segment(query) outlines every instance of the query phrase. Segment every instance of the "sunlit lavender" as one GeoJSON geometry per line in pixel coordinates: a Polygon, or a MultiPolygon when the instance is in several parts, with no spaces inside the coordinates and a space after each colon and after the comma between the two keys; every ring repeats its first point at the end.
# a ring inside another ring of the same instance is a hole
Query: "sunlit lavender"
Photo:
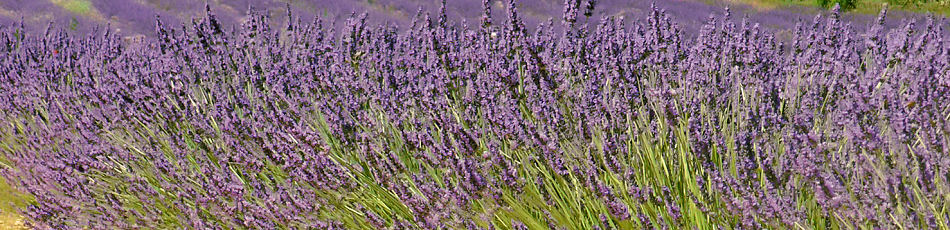
{"type": "Polygon", "coordinates": [[[70,32],[64,25],[52,25],[45,31],[29,31],[22,22],[0,26],[0,175],[29,200],[19,211],[28,226],[40,229],[858,229],[950,229],[950,43],[946,19],[904,20],[894,28],[884,11],[871,23],[855,24],[842,20],[837,7],[827,14],[799,21],[786,40],[725,8],[709,16],[697,32],[688,32],[660,7],[652,7],[643,17],[629,18],[600,14],[597,0],[564,0],[562,16],[537,23],[527,22],[516,1],[483,1],[475,7],[481,16],[464,21],[445,12],[455,1],[410,15],[408,24],[370,22],[358,11],[339,23],[320,15],[300,16],[288,4],[282,24],[270,21],[275,12],[251,9],[238,26],[225,26],[215,15],[220,10],[205,5],[206,15],[184,23],[151,17],[155,29],[147,36],[128,40],[105,25],[85,36],[70,32]]]}

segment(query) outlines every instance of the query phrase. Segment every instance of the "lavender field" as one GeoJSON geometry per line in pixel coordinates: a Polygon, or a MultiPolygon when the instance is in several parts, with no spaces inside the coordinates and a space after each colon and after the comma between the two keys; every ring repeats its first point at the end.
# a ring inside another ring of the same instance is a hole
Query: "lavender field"
{"type": "Polygon", "coordinates": [[[595,0],[561,0],[546,14],[518,1],[485,0],[435,3],[407,15],[382,15],[378,9],[347,14],[315,13],[298,5],[252,8],[232,18],[235,8],[196,2],[202,13],[192,21],[161,12],[147,15],[148,29],[119,20],[115,27],[57,24],[38,30],[29,18],[0,25],[0,174],[10,187],[0,186],[1,199],[22,225],[0,220],[0,228],[84,229],[950,229],[950,32],[945,18],[882,11],[876,18],[842,14],[837,7],[809,15],[783,12],[748,14],[722,8],[697,9],[698,18],[678,18],[669,2],[649,5],[633,18],[595,0]]]}

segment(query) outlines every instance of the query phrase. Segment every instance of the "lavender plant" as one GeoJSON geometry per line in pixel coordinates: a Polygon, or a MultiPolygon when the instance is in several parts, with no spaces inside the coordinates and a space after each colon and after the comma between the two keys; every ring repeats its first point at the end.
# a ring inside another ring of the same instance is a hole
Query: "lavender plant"
{"type": "Polygon", "coordinates": [[[293,16],[285,26],[271,27],[267,13],[255,11],[237,28],[225,28],[208,7],[206,16],[177,27],[156,20],[154,37],[124,42],[107,27],[95,35],[78,37],[52,27],[41,35],[24,33],[22,24],[0,27],[0,175],[31,199],[20,212],[34,228],[357,229],[644,229],[663,228],[720,229],[855,229],[950,228],[950,106],[950,47],[945,39],[944,19],[927,19],[924,30],[913,30],[915,21],[892,31],[883,29],[884,15],[863,34],[839,20],[838,12],[799,24],[789,45],[758,26],[730,14],[712,15],[696,37],[687,37],[662,9],[653,8],[647,18],[631,22],[615,17],[589,18],[596,2],[565,1],[564,18],[535,25],[524,24],[513,0],[500,8],[485,0],[482,20],[472,24],[455,22],[445,15],[445,0],[439,13],[419,12],[407,28],[367,24],[365,14],[351,16],[340,30],[317,17],[313,22],[293,16]]]}

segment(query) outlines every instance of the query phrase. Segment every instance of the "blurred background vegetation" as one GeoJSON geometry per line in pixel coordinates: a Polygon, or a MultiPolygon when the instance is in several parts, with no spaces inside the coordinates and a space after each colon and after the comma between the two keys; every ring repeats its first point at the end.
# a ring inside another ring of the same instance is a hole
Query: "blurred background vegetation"
{"type": "Polygon", "coordinates": [[[950,0],[741,0],[738,2],[744,2],[775,7],[782,6],[815,6],[819,7],[830,8],[836,4],[840,5],[842,10],[870,14],[878,13],[884,6],[909,11],[921,13],[932,13],[945,16],[950,16],[950,0]]]}
{"type": "MultiPolygon", "coordinates": [[[[112,26],[129,30],[130,34],[151,32],[155,14],[164,16],[163,20],[175,22],[198,14],[187,14],[181,12],[191,12],[185,9],[204,9],[200,7],[206,1],[156,0],[131,1],[137,3],[136,7],[124,6],[115,3],[122,0],[53,0],[39,1],[0,0],[0,23],[11,23],[22,18],[29,22],[35,21],[38,28],[44,27],[48,21],[60,21],[59,25],[73,29],[81,22],[85,25],[101,24],[110,20],[112,26]],[[69,20],[64,23],[58,19],[69,20]]],[[[950,16],[950,0],[695,0],[699,2],[715,3],[728,2],[752,6],[763,9],[783,9],[791,7],[820,7],[829,8],[839,3],[843,10],[862,14],[876,14],[884,7],[920,13],[932,13],[943,16],[950,16]]],[[[24,206],[31,199],[21,195],[12,188],[0,176],[0,229],[9,229],[10,224],[19,219],[15,214],[15,208],[24,206]]],[[[232,14],[239,16],[243,6],[239,4],[220,3],[214,6],[218,14],[226,17],[232,14]]],[[[341,1],[335,5],[329,7],[341,12],[348,12],[351,7],[358,8],[361,4],[374,5],[377,0],[354,0],[352,4],[344,4],[348,1],[341,1]]],[[[402,14],[392,13],[395,19],[402,14]]],[[[277,4],[290,1],[277,0],[277,4]]],[[[378,8],[364,7],[370,10],[378,8]]],[[[415,9],[412,7],[403,7],[407,9],[415,9]]],[[[0,159],[0,163],[4,163],[4,159],[0,159]]],[[[555,12],[560,12],[555,6],[555,12]]],[[[394,7],[383,8],[390,9],[394,7]]]]}

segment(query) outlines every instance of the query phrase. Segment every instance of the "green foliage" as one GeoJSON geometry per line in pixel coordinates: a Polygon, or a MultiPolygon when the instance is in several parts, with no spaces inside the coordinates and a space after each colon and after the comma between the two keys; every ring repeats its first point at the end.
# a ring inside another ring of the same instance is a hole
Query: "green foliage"
{"type": "MultiPolygon", "coordinates": [[[[0,176],[0,229],[16,229],[17,224],[16,221],[20,218],[17,214],[17,209],[23,207],[33,199],[23,195],[13,187],[10,184],[7,180],[0,176]]],[[[12,164],[4,155],[0,154],[0,169],[8,169],[13,167],[12,164]]],[[[14,147],[7,144],[10,141],[0,138],[0,152],[9,151],[14,147]]],[[[5,133],[0,132],[0,137],[7,137],[12,136],[5,133]]]]}
{"type": "Polygon", "coordinates": [[[842,11],[850,11],[863,14],[877,14],[883,7],[894,7],[912,12],[927,13],[932,13],[946,16],[950,15],[950,0],[812,0],[754,0],[751,2],[774,3],[782,5],[804,5],[817,6],[827,8],[831,8],[837,4],[841,6],[842,11]]]}
{"type": "Polygon", "coordinates": [[[91,2],[87,0],[54,0],[53,3],[62,7],[66,10],[73,13],[81,15],[85,15],[91,13],[92,13],[93,7],[91,2]]]}
{"type": "Polygon", "coordinates": [[[817,0],[818,5],[825,7],[831,7],[835,5],[839,5],[840,6],[842,10],[848,10],[855,9],[857,4],[857,0],[817,0]]]}
{"type": "Polygon", "coordinates": [[[937,4],[946,6],[950,6],[950,1],[946,0],[883,0],[887,3],[892,5],[901,6],[906,6],[904,7],[911,6],[918,6],[926,4],[937,4]]]}

